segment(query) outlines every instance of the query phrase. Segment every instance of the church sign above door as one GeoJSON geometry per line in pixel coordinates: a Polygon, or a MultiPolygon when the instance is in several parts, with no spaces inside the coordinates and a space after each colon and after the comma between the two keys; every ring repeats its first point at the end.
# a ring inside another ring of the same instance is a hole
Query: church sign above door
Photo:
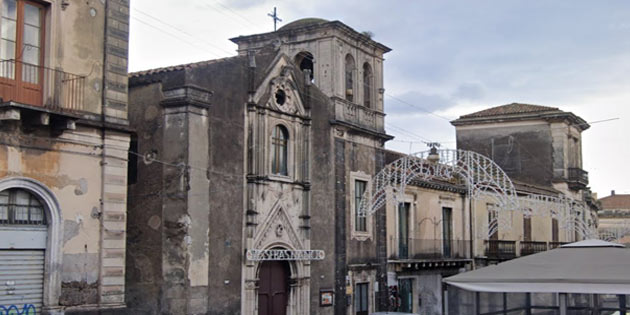
{"type": "Polygon", "coordinates": [[[251,261],[302,261],[319,260],[323,260],[325,256],[324,250],[283,250],[275,249],[267,250],[251,249],[246,251],[246,255],[247,259],[251,261]]]}

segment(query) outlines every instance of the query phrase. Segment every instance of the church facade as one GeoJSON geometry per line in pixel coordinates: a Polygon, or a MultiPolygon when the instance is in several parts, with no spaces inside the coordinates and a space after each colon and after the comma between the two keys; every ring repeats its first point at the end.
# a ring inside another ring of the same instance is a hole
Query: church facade
{"type": "Polygon", "coordinates": [[[305,18],[288,24],[276,32],[233,38],[238,47],[238,55],[229,58],[144,71],[130,75],[129,121],[137,129],[129,150],[137,152],[137,159],[130,162],[126,290],[129,308],[151,314],[365,314],[387,308],[385,211],[367,217],[360,215],[358,202],[365,191],[370,189],[370,178],[385,164],[383,144],[392,137],[384,132],[383,91],[383,56],[390,49],[340,22],[305,18]]]}

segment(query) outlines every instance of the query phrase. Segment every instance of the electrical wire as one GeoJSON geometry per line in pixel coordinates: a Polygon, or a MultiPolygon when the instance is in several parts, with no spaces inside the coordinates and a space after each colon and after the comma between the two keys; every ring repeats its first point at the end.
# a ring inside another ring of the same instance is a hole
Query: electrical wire
{"type": "MultiPolygon", "coordinates": [[[[417,108],[428,114],[429,114],[447,121],[451,121],[447,118],[442,116],[428,110],[418,105],[410,103],[392,95],[385,93],[385,95],[402,103],[412,107],[417,108]]],[[[208,42],[195,36],[180,29],[176,27],[164,22],[160,19],[140,10],[134,8],[134,11],[149,17],[154,20],[159,21],[163,24],[169,26],[179,32],[200,41],[208,43],[208,42]]],[[[183,41],[185,41],[179,37],[163,31],[160,28],[153,26],[148,22],[142,21],[142,23],[151,26],[156,30],[161,31],[170,36],[178,39],[183,41]]],[[[244,68],[248,68],[245,65],[232,60],[227,60],[225,61],[244,68]]],[[[328,99],[317,99],[317,97],[312,94],[308,96],[316,100],[320,101],[324,100],[326,102],[331,101],[328,99]]],[[[370,86],[366,83],[362,83],[363,87],[370,86]]],[[[191,45],[195,45],[187,41],[186,42],[191,45]]],[[[214,56],[219,57],[223,57],[215,54],[214,56]]],[[[421,137],[427,140],[429,140],[425,137],[421,137]]],[[[225,52],[222,48],[221,50],[225,52]]]]}

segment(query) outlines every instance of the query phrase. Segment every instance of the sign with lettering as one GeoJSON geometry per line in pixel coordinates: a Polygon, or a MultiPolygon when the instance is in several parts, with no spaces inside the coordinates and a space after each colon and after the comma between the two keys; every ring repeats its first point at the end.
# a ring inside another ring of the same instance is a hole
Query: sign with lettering
{"type": "Polygon", "coordinates": [[[319,260],[323,260],[325,256],[324,250],[283,250],[275,249],[265,250],[251,249],[246,251],[246,258],[251,261],[302,261],[319,260]]]}

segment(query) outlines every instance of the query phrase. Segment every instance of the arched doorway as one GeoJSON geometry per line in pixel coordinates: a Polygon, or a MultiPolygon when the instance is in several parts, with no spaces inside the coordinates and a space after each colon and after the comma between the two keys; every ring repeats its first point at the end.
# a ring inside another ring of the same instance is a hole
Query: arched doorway
{"type": "Polygon", "coordinates": [[[45,207],[40,199],[28,190],[20,188],[12,188],[0,191],[0,286],[0,309],[11,314],[29,314],[41,311],[43,305],[45,270],[45,256],[47,245],[48,227],[45,207]]]}
{"type": "Polygon", "coordinates": [[[289,296],[289,285],[290,269],[287,261],[263,261],[259,269],[258,298],[258,315],[286,315],[289,296]]]}
{"type": "MultiPolygon", "coordinates": [[[[7,177],[0,180],[0,218],[0,250],[6,259],[13,262],[3,266],[4,270],[12,271],[4,273],[0,271],[0,297],[4,294],[12,298],[17,296],[24,297],[25,301],[21,303],[9,304],[9,298],[3,299],[1,305],[5,306],[5,311],[14,312],[29,314],[34,311],[38,314],[49,308],[57,307],[60,292],[61,240],[61,225],[62,219],[59,203],[53,193],[44,185],[35,179],[20,177],[7,177]],[[16,272],[15,268],[27,268],[31,268],[25,272],[30,275],[22,277],[16,272]],[[29,286],[27,291],[35,294],[18,294],[18,291],[23,289],[22,284],[29,286]],[[5,277],[15,277],[15,279],[5,279],[5,277]],[[26,258],[32,261],[26,263],[26,258]],[[20,256],[16,259],[13,254],[20,256]],[[19,282],[28,280],[28,283],[19,282]],[[7,284],[11,287],[10,291],[7,284]],[[30,299],[31,304],[26,298],[30,299]]],[[[0,315],[3,310],[0,306],[0,315]]]]}

